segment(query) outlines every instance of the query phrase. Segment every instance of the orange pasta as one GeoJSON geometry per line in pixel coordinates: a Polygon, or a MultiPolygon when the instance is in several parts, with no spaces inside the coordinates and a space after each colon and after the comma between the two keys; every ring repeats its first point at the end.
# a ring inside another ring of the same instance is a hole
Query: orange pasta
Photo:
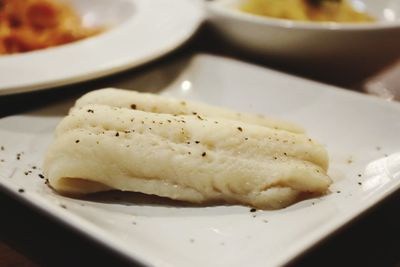
{"type": "Polygon", "coordinates": [[[31,51],[60,45],[76,41],[99,33],[103,30],[97,28],[96,29],[83,27],[79,17],[72,8],[65,4],[51,0],[0,0],[0,54],[10,54],[31,51]]]}

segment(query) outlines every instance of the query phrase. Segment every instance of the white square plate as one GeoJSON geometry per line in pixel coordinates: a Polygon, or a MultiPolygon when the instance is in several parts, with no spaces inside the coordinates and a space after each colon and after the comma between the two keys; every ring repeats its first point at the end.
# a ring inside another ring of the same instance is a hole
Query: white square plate
{"type": "MultiPolygon", "coordinates": [[[[325,145],[330,155],[330,175],[334,181],[327,196],[302,201],[285,209],[253,212],[247,207],[236,205],[202,206],[190,206],[133,193],[121,194],[106,194],[89,199],[76,199],[60,196],[47,187],[39,176],[41,163],[46,149],[52,139],[53,130],[72,102],[50,106],[32,113],[7,117],[0,120],[0,187],[12,193],[107,246],[146,265],[157,266],[273,266],[284,264],[400,187],[400,146],[400,105],[357,93],[347,91],[232,60],[206,55],[199,55],[192,58],[174,82],[163,88],[159,93],[189,99],[198,100],[239,110],[271,115],[293,121],[304,126],[308,134],[325,145]]],[[[171,67],[157,70],[156,77],[169,80],[176,69],[171,67]]]]}

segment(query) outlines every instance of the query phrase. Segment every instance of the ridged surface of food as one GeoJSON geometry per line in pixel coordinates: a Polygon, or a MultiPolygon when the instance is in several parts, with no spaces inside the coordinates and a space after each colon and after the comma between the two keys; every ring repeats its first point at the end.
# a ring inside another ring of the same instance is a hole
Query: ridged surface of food
{"type": "Polygon", "coordinates": [[[326,193],[331,182],[326,173],[328,166],[328,157],[325,149],[320,145],[305,135],[224,118],[212,118],[199,115],[178,115],[151,113],[134,109],[92,104],[78,107],[79,103],[57,127],[55,141],[51,146],[45,158],[44,171],[52,187],[61,192],[83,194],[114,189],[137,192],[197,203],[220,201],[245,204],[260,208],[282,208],[294,202],[301,193],[326,193]]]}
{"type": "Polygon", "coordinates": [[[293,132],[301,133],[305,131],[300,126],[284,121],[253,114],[233,111],[228,109],[191,101],[187,101],[175,98],[146,93],[140,93],[135,91],[111,88],[107,88],[103,89],[97,90],[88,93],[77,100],[75,107],[79,108],[88,104],[101,104],[116,107],[126,108],[139,110],[156,113],[163,113],[179,115],[195,115],[220,118],[224,118],[278,129],[282,129],[293,132]]]}

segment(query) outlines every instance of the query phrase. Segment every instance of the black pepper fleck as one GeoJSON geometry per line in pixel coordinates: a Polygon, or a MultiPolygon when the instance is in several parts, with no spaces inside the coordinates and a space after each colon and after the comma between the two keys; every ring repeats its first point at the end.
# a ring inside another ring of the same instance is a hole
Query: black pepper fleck
{"type": "Polygon", "coordinates": [[[61,204],[60,207],[64,209],[68,209],[67,208],[64,204],[61,204]]]}
{"type": "Polygon", "coordinates": [[[358,185],[362,185],[362,182],[358,182],[358,185]]]}
{"type": "Polygon", "coordinates": [[[258,210],[254,208],[252,208],[251,207],[250,212],[256,212],[258,210]]]}
{"type": "Polygon", "coordinates": [[[246,136],[245,140],[247,141],[248,139],[246,136]]]}
{"type": "Polygon", "coordinates": [[[339,191],[338,189],[337,193],[341,193],[340,189],[339,191]]]}
{"type": "Polygon", "coordinates": [[[195,141],[196,144],[199,144],[201,142],[199,141],[195,141]]]}
{"type": "Polygon", "coordinates": [[[358,174],[358,177],[361,177],[362,175],[363,174],[358,174]]]}
{"type": "Polygon", "coordinates": [[[1,146],[0,149],[2,151],[6,150],[5,149],[4,146],[1,146]]]}
{"type": "Polygon", "coordinates": [[[118,137],[119,136],[119,132],[116,132],[115,136],[118,137]]]}
{"type": "Polygon", "coordinates": [[[19,194],[20,193],[24,193],[25,191],[25,190],[21,188],[22,189],[18,189],[19,194]]]}
{"type": "Polygon", "coordinates": [[[205,157],[206,156],[206,152],[203,152],[202,155],[202,157],[205,157]]]}
{"type": "Polygon", "coordinates": [[[79,143],[80,141],[81,140],[76,140],[75,143],[79,143]]]}
{"type": "Polygon", "coordinates": [[[38,176],[42,179],[44,179],[44,175],[42,174],[38,174],[38,176]]]}
{"type": "Polygon", "coordinates": [[[88,109],[87,112],[90,113],[94,113],[94,110],[90,109],[88,109]]]}
{"type": "Polygon", "coordinates": [[[137,108],[136,104],[131,104],[130,108],[131,106],[131,109],[136,109],[137,108]]]}
{"type": "Polygon", "coordinates": [[[197,112],[192,112],[193,115],[197,115],[197,112]]]}
{"type": "Polygon", "coordinates": [[[241,127],[237,127],[238,130],[242,132],[243,130],[241,127]]]}

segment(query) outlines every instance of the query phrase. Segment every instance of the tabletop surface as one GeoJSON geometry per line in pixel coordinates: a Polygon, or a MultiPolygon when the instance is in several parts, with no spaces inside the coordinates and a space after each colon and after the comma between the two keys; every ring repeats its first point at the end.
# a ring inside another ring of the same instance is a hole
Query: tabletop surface
{"type": "MultiPolygon", "coordinates": [[[[48,218],[46,215],[40,214],[0,191],[0,206],[4,212],[0,220],[0,266],[90,266],[94,265],[107,266],[133,266],[129,262],[87,239],[48,218]]],[[[246,54],[229,46],[222,40],[206,25],[186,44],[178,50],[156,61],[136,69],[96,80],[66,87],[23,94],[0,97],[0,117],[15,114],[36,108],[64,98],[82,94],[93,89],[111,86],[119,79],[140,74],[168,62],[200,52],[226,56],[325,83],[357,91],[363,91],[367,81],[393,64],[397,57],[390,61],[381,62],[377,61],[371,62],[366,58],[363,64],[357,63],[356,67],[347,64],[324,67],[318,66],[308,66],[307,68],[275,62],[246,54]]],[[[290,265],[295,266],[390,266],[400,267],[400,218],[399,214],[400,190],[364,214],[293,261],[290,265]]]]}

